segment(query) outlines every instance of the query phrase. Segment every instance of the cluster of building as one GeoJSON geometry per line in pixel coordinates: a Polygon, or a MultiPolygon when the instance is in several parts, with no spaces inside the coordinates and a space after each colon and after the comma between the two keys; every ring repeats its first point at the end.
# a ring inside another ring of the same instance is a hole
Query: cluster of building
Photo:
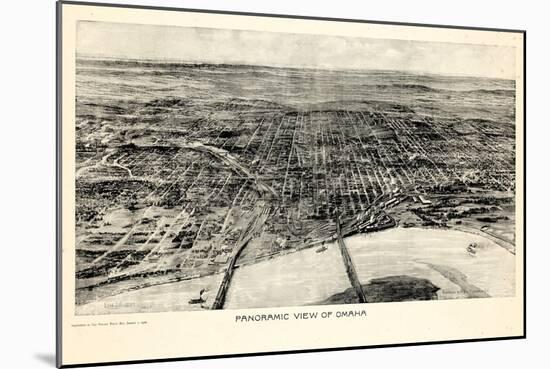
{"type": "MultiPolygon", "coordinates": [[[[213,268],[227,263],[243,232],[228,224],[232,208],[244,213],[251,213],[259,200],[267,202],[270,215],[263,229],[254,236],[269,235],[269,252],[295,247],[313,234],[332,232],[335,217],[352,218],[376,208],[382,210],[398,205],[403,191],[418,193],[411,200],[428,206],[432,203],[426,193],[433,191],[463,191],[472,185],[490,190],[514,191],[514,134],[509,132],[494,133],[495,128],[487,124],[469,125],[467,132],[456,128],[462,122],[451,119],[438,121],[406,111],[378,112],[355,110],[284,111],[271,106],[261,111],[242,109],[220,122],[213,132],[213,122],[204,122],[204,131],[196,130],[191,133],[192,139],[218,151],[213,155],[169,146],[170,132],[155,132],[155,146],[123,145],[107,155],[104,148],[97,147],[95,155],[88,145],[77,144],[78,168],[92,167],[96,174],[93,181],[87,181],[83,174],[77,187],[77,219],[81,226],[101,227],[102,216],[112,207],[124,204],[134,212],[153,207],[171,209],[171,213],[157,216],[154,222],[139,224],[127,231],[144,233],[137,244],[127,245],[128,249],[147,251],[143,260],[163,261],[171,267],[206,265],[213,268]],[[247,176],[218,159],[220,155],[228,155],[251,175],[247,176]],[[277,196],[265,196],[265,188],[260,188],[260,182],[277,196]]],[[[79,247],[91,247],[84,238],[79,247]]],[[[125,230],[119,230],[119,236],[124,238],[125,230]]],[[[98,243],[97,235],[88,239],[98,243]]],[[[110,235],[109,245],[115,243],[110,235]]]]}

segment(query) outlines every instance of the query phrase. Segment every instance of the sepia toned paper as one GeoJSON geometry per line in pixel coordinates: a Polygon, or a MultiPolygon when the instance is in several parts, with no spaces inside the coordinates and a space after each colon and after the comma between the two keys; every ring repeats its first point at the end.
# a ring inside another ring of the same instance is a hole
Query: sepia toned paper
{"type": "Polygon", "coordinates": [[[61,117],[60,302],[58,364],[63,365],[327,349],[522,336],[524,331],[523,128],[523,33],[461,29],[63,4],[61,8],[61,117]]]}

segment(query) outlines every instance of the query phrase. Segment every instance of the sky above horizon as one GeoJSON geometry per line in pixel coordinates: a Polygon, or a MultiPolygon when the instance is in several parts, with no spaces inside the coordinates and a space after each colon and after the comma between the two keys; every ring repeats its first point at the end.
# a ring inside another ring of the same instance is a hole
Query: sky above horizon
{"type": "Polygon", "coordinates": [[[374,70],[395,70],[425,73],[515,79],[515,51],[513,47],[367,38],[235,30],[206,28],[166,26],[80,21],[77,25],[77,39],[76,48],[79,55],[188,62],[262,65],[278,67],[291,67],[374,70]]]}

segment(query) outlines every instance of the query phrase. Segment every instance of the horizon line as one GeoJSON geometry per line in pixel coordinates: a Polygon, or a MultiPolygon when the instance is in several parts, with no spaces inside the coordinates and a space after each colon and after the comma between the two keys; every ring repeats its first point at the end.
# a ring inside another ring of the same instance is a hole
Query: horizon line
{"type": "Polygon", "coordinates": [[[85,59],[94,59],[130,61],[140,63],[150,63],[167,64],[171,63],[175,64],[192,65],[232,66],[239,66],[280,69],[302,69],[313,70],[336,71],[378,72],[397,73],[406,73],[414,75],[420,75],[469,78],[479,78],[495,80],[516,81],[512,78],[503,78],[464,74],[444,74],[425,71],[386,69],[377,69],[339,68],[334,68],[327,66],[301,66],[279,65],[254,64],[243,62],[220,63],[204,61],[186,61],[178,59],[171,59],[167,58],[161,59],[150,59],[122,56],[111,56],[96,54],[80,53],[76,52],[76,59],[82,58],[85,59]]]}

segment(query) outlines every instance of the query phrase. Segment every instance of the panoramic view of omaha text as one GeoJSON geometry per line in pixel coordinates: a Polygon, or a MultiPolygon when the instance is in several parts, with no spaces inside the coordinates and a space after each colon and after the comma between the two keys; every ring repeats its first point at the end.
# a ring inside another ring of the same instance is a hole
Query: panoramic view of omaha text
{"type": "Polygon", "coordinates": [[[76,87],[76,247],[76,311],[79,315],[391,302],[424,300],[509,297],[515,295],[515,204],[516,158],[514,49],[507,47],[194,28],[79,22],[77,36],[76,87]]]}

